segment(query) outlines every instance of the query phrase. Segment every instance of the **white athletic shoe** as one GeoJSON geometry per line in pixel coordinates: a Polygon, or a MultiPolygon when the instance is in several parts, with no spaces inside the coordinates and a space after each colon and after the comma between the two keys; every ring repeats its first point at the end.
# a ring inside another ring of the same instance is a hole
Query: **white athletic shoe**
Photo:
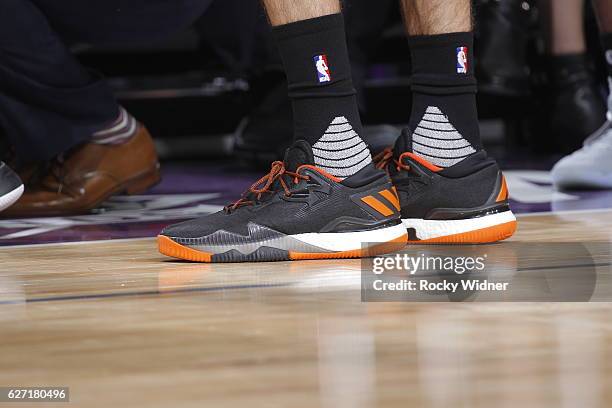
{"type": "Polygon", "coordinates": [[[555,186],[559,189],[612,189],[612,114],[608,112],[608,117],[606,123],[597,131],[586,139],[583,147],[577,151],[565,157],[555,164],[552,170],[552,179],[555,186]]]}
{"type": "Polygon", "coordinates": [[[4,163],[0,161],[0,211],[4,210],[16,202],[21,196],[24,190],[24,187],[17,174],[4,163]]]}

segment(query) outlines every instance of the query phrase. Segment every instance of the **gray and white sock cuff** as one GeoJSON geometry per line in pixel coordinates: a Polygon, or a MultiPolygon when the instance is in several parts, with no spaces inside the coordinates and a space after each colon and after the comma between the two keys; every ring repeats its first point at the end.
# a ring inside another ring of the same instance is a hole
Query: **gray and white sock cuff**
{"type": "Polygon", "coordinates": [[[121,144],[133,136],[136,132],[138,127],[138,123],[135,118],[128,113],[123,107],[120,107],[119,117],[111,124],[104,129],[98,131],[93,134],[93,142],[100,144],[121,144]]]}
{"type": "Polygon", "coordinates": [[[453,125],[445,114],[437,107],[429,106],[426,111],[423,117],[413,132],[412,143],[412,148],[415,153],[422,156],[434,165],[441,167],[449,167],[458,163],[468,156],[476,152],[474,148],[453,125]]]}
{"type": "Polygon", "coordinates": [[[324,134],[313,146],[313,151],[315,164],[319,167],[335,177],[344,178],[348,177],[356,173],[372,162],[371,155],[367,145],[355,131],[345,116],[335,117],[328,127],[324,134]]]}

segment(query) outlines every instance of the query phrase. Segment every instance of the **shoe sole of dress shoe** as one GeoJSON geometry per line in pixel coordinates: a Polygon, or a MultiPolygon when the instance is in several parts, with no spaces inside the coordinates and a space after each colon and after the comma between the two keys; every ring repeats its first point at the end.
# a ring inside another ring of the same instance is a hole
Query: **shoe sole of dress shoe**
{"type": "Polygon", "coordinates": [[[6,209],[15,203],[22,195],[24,191],[24,185],[20,185],[20,186],[9,192],[1,196],[0,197],[0,212],[6,209]]]}

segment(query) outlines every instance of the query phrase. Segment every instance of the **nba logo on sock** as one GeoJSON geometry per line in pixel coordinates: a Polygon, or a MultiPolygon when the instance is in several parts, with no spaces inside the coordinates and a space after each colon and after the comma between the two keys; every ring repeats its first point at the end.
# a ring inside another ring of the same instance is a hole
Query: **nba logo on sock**
{"type": "Polygon", "coordinates": [[[467,74],[468,72],[468,48],[466,47],[457,47],[456,52],[457,50],[457,73],[462,74],[467,74]]]}
{"type": "Polygon", "coordinates": [[[326,55],[318,55],[314,57],[314,60],[317,72],[319,83],[330,82],[331,80],[331,76],[329,67],[327,57],[326,55]]]}

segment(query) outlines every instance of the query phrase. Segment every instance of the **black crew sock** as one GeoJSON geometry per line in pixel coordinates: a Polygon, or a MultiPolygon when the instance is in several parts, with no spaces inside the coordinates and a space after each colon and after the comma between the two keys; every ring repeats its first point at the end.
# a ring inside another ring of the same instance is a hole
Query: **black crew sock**
{"type": "Polygon", "coordinates": [[[574,53],[570,54],[551,55],[550,59],[549,77],[554,87],[561,89],[569,87],[576,81],[590,78],[593,70],[593,65],[589,56],[585,53],[574,53]]]}
{"type": "Polygon", "coordinates": [[[437,166],[445,168],[458,163],[471,154],[482,149],[479,130],[475,95],[477,90],[473,67],[473,34],[468,32],[437,35],[408,37],[412,61],[412,78],[413,104],[409,126],[413,133],[412,150],[437,166]]]}
{"type": "Polygon", "coordinates": [[[307,140],[313,147],[315,164],[332,175],[342,178],[351,176],[371,162],[371,156],[367,146],[360,136],[363,132],[356,99],[356,93],[352,81],[345,34],[343,14],[335,14],[296,22],[273,28],[273,33],[278,44],[288,81],[289,92],[294,114],[294,140],[307,140]]]}

